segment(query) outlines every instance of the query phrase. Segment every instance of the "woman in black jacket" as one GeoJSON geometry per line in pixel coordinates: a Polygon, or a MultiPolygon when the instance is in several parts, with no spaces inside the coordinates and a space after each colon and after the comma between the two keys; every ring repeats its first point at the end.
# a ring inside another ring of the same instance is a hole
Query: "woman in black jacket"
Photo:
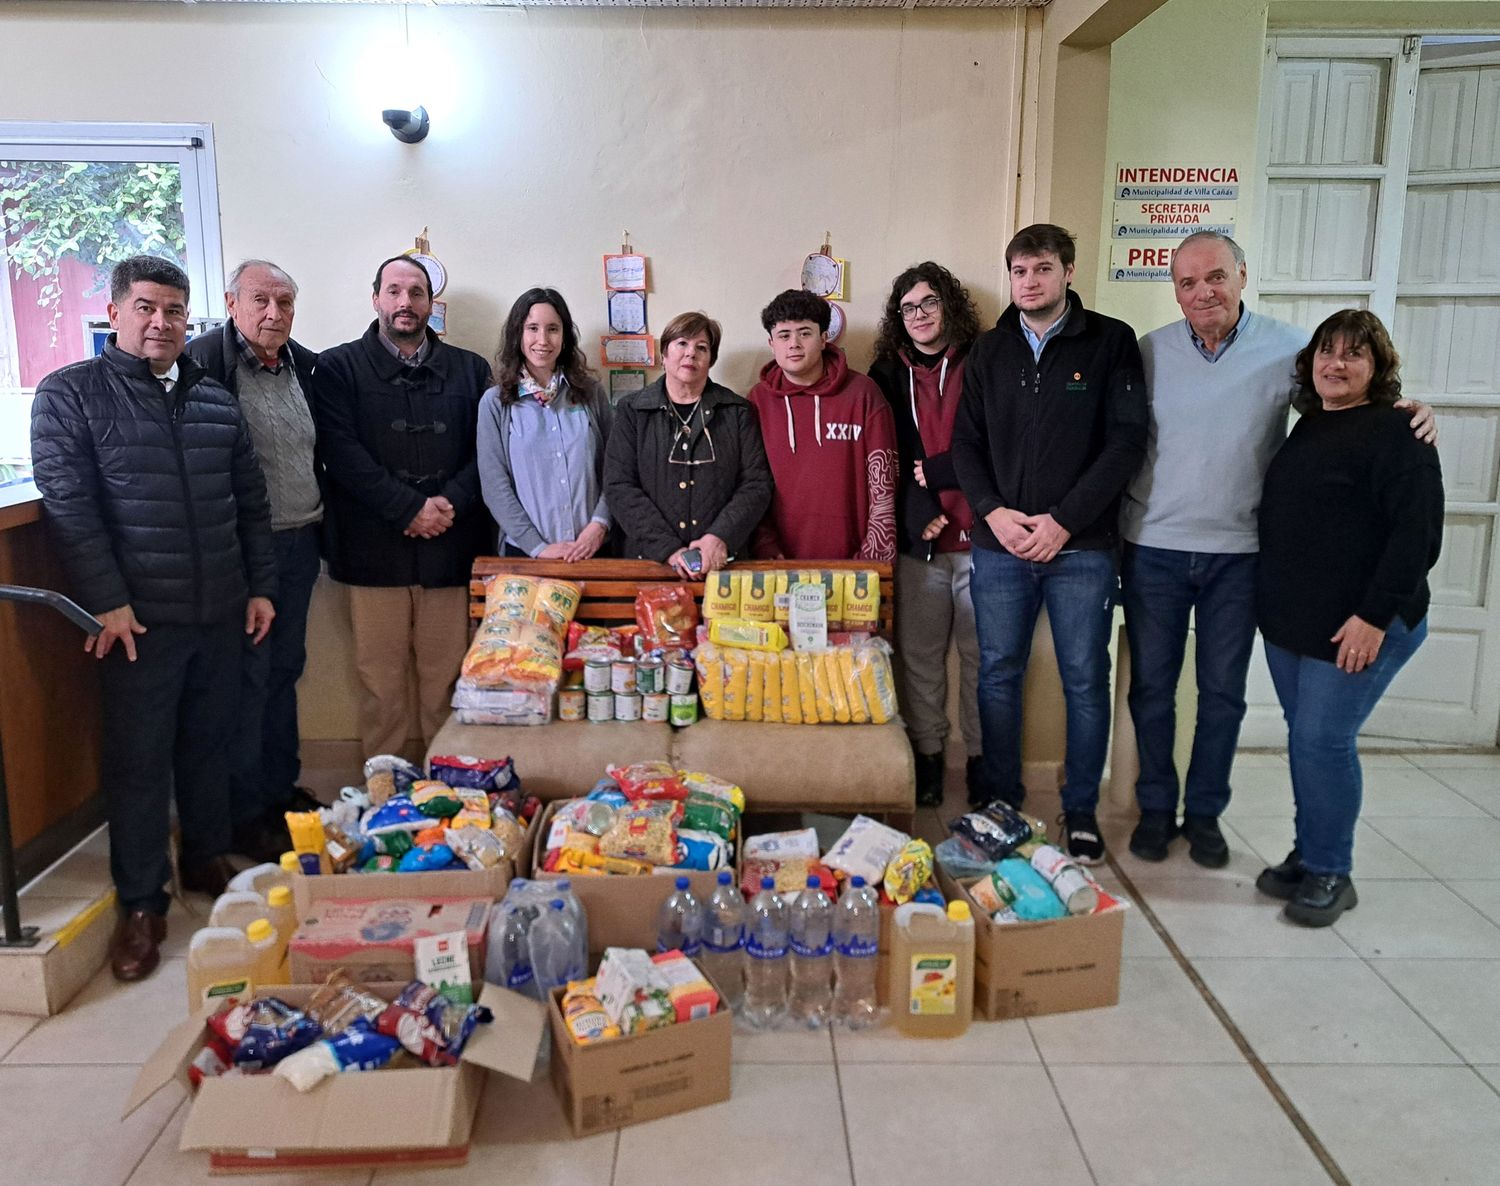
{"type": "Polygon", "coordinates": [[[606,500],[624,538],[623,556],[667,563],[691,580],[721,567],[744,549],[772,500],[773,484],[755,411],[746,399],[709,379],[709,371],[718,356],[722,327],[699,311],[675,316],[661,336],[664,376],[619,402],[606,454],[605,471],[606,500]],[[694,549],[702,560],[696,570],[687,554],[694,549]]]}
{"type": "Polygon", "coordinates": [[[1296,846],[1281,864],[1263,871],[1256,882],[1262,892],[1287,902],[1285,916],[1305,926],[1327,926],[1358,902],[1351,874],[1354,830],[1363,794],[1356,735],[1394,677],[1427,636],[1428,574],[1440,552],[1444,499],[1437,451],[1411,435],[1409,416],[1391,406],[1400,397],[1399,358],[1380,319],[1365,310],[1347,309],[1324,320],[1295,362],[1300,391],[1293,403],[1302,416],[1269,466],[1259,513],[1260,551],[1257,590],[1257,615],[1271,675],[1289,727],[1289,755],[1296,810],[1296,846]]]}

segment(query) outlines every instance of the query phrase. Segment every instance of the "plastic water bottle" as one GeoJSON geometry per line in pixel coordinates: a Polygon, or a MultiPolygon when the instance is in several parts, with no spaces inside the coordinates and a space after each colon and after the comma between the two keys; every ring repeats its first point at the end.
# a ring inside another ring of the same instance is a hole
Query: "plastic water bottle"
{"type": "Polygon", "coordinates": [[[837,904],[834,920],[834,1016],[853,1029],[863,1028],[877,1021],[876,976],[880,923],[879,902],[874,890],[866,885],[863,877],[855,876],[837,904]]]}
{"type": "Polygon", "coordinates": [[[718,883],[707,904],[703,936],[703,950],[700,962],[723,993],[727,1007],[736,1011],[740,1006],[744,991],[744,953],[746,906],[743,896],[733,882],[733,873],[721,870],[717,879],[718,883]]]}
{"type": "Polygon", "coordinates": [[[578,960],[577,933],[566,902],[561,898],[553,898],[543,913],[532,923],[529,933],[529,946],[535,984],[544,998],[555,988],[565,987],[569,982],[583,978],[585,966],[578,960]]]}
{"type": "Polygon", "coordinates": [[[657,948],[658,952],[679,950],[688,958],[697,958],[700,953],[704,919],[703,906],[691,892],[689,877],[679,875],[675,882],[675,890],[663,903],[659,913],[657,948]]]}
{"type": "Polygon", "coordinates": [[[751,901],[746,927],[746,988],[744,1002],[744,1017],[751,1025],[767,1028],[774,1026],[785,1013],[787,1006],[787,956],[789,909],[774,892],[774,879],[768,876],[761,879],[761,889],[751,901]]]}
{"type": "Polygon", "coordinates": [[[790,911],[789,927],[791,954],[791,984],[789,1010],[793,1018],[811,1027],[821,1026],[829,1016],[831,997],[833,903],[821,889],[818,877],[809,876],[806,889],[795,899],[790,911]]]}
{"type": "Polygon", "coordinates": [[[539,999],[542,995],[535,982],[529,940],[530,919],[536,914],[534,907],[517,903],[508,898],[493,908],[489,933],[491,937],[486,960],[485,978],[487,982],[539,999]]]}
{"type": "Polygon", "coordinates": [[[588,930],[586,913],[581,901],[573,891],[570,879],[561,879],[552,884],[555,897],[560,898],[565,902],[566,911],[573,923],[576,939],[576,964],[581,969],[579,978],[586,974],[589,964],[588,930]]]}

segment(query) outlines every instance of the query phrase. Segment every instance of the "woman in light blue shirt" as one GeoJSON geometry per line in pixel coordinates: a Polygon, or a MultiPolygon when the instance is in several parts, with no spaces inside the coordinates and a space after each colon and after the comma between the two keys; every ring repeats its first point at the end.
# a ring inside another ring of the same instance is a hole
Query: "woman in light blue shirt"
{"type": "Polygon", "coordinates": [[[478,440],[479,469],[484,500],[499,528],[498,550],[504,555],[575,561],[594,557],[605,543],[611,523],[604,497],[603,456],[613,415],[600,383],[587,366],[576,327],[563,297],[553,288],[531,288],[518,298],[507,316],[495,365],[496,385],[485,392],[479,407],[478,440]]]}

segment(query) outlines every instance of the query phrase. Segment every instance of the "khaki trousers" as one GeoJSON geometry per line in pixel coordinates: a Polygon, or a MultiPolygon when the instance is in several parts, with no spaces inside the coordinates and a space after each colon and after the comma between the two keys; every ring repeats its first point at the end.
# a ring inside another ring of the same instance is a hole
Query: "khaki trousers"
{"type": "Polygon", "coordinates": [[[441,588],[349,586],[355,665],[360,685],[358,723],[365,756],[404,752],[408,739],[419,738],[426,747],[448,716],[453,687],[468,644],[468,590],[464,587],[441,588]],[[411,719],[414,691],[417,720],[411,719]]]}

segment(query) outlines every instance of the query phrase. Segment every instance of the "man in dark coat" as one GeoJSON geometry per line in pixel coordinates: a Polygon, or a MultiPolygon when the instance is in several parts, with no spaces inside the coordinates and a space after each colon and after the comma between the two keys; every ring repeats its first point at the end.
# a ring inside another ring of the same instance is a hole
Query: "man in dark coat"
{"type": "Polygon", "coordinates": [[[267,494],[249,432],[234,397],[184,353],[190,283],[181,269],[165,261],[138,255],[113,268],[108,312],[112,330],[102,356],[62,368],[41,381],[32,410],[33,465],[53,539],[71,577],[75,597],[103,623],[103,632],[85,645],[101,662],[103,779],[111,838],[111,869],[123,915],[110,945],[111,969],[120,980],[142,979],[157,966],[168,906],[170,804],[175,793],[181,836],[180,883],[187,889],[218,895],[231,875],[228,770],[239,689],[242,635],[261,643],[271,627],[276,589],[267,494]]]}
{"type": "Polygon", "coordinates": [[[371,301],[377,317],[362,337],[321,353],[313,385],[319,444],[327,475],[325,508],[330,576],[349,586],[356,669],[360,687],[359,730],[365,754],[401,753],[413,738],[428,743],[447,716],[453,686],[468,642],[467,587],[473,558],[492,549],[495,529],[483,503],[478,472],[476,431],[479,400],[490,383],[490,366],[478,354],[443,343],[428,326],[433,297],[427,269],[410,257],[398,255],[377,268],[371,301]],[[409,720],[408,702],[415,685],[419,720],[409,720]]]}

